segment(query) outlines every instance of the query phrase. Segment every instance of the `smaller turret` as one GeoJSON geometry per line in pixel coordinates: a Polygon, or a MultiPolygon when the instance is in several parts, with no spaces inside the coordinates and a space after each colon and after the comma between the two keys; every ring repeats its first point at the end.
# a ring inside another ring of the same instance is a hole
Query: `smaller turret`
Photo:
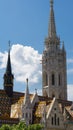
{"type": "Polygon", "coordinates": [[[25,94],[24,100],[24,104],[28,106],[30,106],[31,102],[30,104],[30,97],[28,85],[28,79],[27,77],[26,82],[27,82],[25,94]]]}
{"type": "Polygon", "coordinates": [[[26,79],[27,85],[26,84],[26,89],[24,97],[24,101],[22,107],[22,119],[20,120],[25,120],[26,124],[28,125],[32,123],[32,105],[31,104],[29,91],[28,84],[28,79],[26,79]]]}
{"type": "Polygon", "coordinates": [[[9,97],[12,97],[13,93],[13,81],[14,77],[12,73],[11,65],[10,52],[10,40],[9,42],[9,46],[8,57],[7,64],[6,71],[3,78],[4,78],[4,89],[9,97]]]}

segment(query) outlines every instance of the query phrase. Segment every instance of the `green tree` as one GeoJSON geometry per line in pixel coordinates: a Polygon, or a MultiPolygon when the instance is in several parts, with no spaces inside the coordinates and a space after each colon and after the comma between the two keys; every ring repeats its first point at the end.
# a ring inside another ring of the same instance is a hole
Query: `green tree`
{"type": "Polygon", "coordinates": [[[43,126],[40,124],[32,124],[34,125],[29,125],[27,129],[30,130],[42,130],[43,126]]]}
{"type": "Polygon", "coordinates": [[[2,127],[0,129],[1,130],[11,130],[11,129],[10,125],[6,124],[2,125],[2,127]]]}
{"type": "Polygon", "coordinates": [[[0,130],[42,130],[43,126],[40,124],[34,124],[27,126],[24,121],[20,121],[16,126],[16,124],[12,125],[11,126],[6,124],[7,125],[2,125],[0,128],[0,130]]]}

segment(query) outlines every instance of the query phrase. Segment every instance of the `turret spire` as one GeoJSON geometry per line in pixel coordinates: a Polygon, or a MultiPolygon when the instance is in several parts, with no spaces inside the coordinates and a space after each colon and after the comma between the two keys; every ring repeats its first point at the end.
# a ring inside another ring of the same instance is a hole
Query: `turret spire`
{"type": "Polygon", "coordinates": [[[13,93],[13,81],[14,77],[12,73],[11,65],[10,52],[10,40],[9,42],[9,46],[8,57],[7,62],[6,71],[4,75],[4,89],[9,97],[12,97],[13,93]]]}
{"type": "Polygon", "coordinates": [[[54,3],[53,0],[50,0],[50,15],[49,28],[49,32],[48,30],[49,37],[53,37],[51,38],[56,37],[56,31],[55,20],[54,16],[53,3],[54,3]]]}
{"type": "Polygon", "coordinates": [[[27,85],[26,86],[26,90],[25,95],[24,102],[25,106],[27,103],[29,106],[30,102],[30,97],[28,85],[28,77],[26,80],[27,85]]]}
{"type": "Polygon", "coordinates": [[[6,72],[7,74],[11,74],[12,72],[11,66],[10,53],[10,40],[9,42],[9,48],[8,55],[8,59],[7,63],[6,72]]]}

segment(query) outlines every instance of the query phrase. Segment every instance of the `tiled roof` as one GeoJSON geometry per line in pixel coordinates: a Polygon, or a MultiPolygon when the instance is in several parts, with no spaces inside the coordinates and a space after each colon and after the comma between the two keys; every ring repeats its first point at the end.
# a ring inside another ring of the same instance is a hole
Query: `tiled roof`
{"type": "MultiPolygon", "coordinates": [[[[13,97],[11,98],[8,97],[4,90],[0,90],[0,118],[3,119],[4,118],[5,120],[5,117],[9,118],[10,117],[11,105],[18,103],[18,104],[22,104],[24,99],[24,93],[18,92],[13,92],[13,97]]],[[[44,106],[46,106],[46,114],[49,109],[50,105],[52,101],[52,98],[50,98],[42,96],[38,96],[39,100],[39,102],[35,104],[34,108],[33,109],[33,117],[34,123],[38,123],[39,120],[41,120],[42,113],[44,110],[44,106]]],[[[70,107],[72,103],[71,101],[66,101],[59,99],[58,98],[58,102],[61,110],[62,110],[62,105],[64,108],[65,106],[68,112],[69,112],[73,119],[73,111],[69,109],[71,108],[70,107]]],[[[33,94],[30,94],[30,98],[32,101],[33,95],[33,94]]]]}
{"type": "MultiPolygon", "coordinates": [[[[13,97],[12,98],[8,97],[5,91],[4,90],[0,90],[0,118],[2,116],[3,118],[3,115],[5,119],[5,115],[8,117],[10,117],[11,107],[11,105],[17,103],[22,104],[22,103],[24,99],[24,93],[18,92],[13,92],[13,97]]],[[[30,98],[32,101],[33,94],[30,94],[30,98]]]]}
{"type": "Polygon", "coordinates": [[[72,118],[73,120],[73,110],[71,110],[71,106],[66,106],[68,107],[65,107],[68,112],[72,118]]]}
{"type": "Polygon", "coordinates": [[[45,112],[47,113],[50,106],[52,100],[47,100],[49,101],[39,101],[39,102],[35,104],[35,106],[33,110],[33,115],[34,123],[40,123],[36,121],[41,120],[42,115],[44,111],[46,105],[46,109],[45,112]]]}
{"type": "Polygon", "coordinates": [[[11,101],[10,99],[5,92],[6,91],[0,90],[0,114],[1,116],[5,114],[6,114],[10,115],[10,111],[11,101]]]}
{"type": "Polygon", "coordinates": [[[7,96],[6,92],[4,90],[0,90],[0,118],[2,116],[3,117],[4,116],[5,118],[5,114],[6,115],[10,116],[11,106],[11,105],[19,100],[22,95],[23,97],[23,93],[15,92],[13,94],[12,100],[11,98],[7,96]]]}

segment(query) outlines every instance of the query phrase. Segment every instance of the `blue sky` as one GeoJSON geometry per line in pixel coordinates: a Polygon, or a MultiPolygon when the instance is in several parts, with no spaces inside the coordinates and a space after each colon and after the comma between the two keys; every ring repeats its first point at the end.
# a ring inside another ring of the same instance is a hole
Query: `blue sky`
{"type": "MultiPolygon", "coordinates": [[[[0,0],[0,54],[1,52],[0,57],[0,82],[1,86],[0,88],[3,88],[3,75],[5,71],[5,67],[6,57],[4,60],[4,56],[7,57],[8,46],[8,42],[10,39],[12,48],[11,50],[13,55],[14,55],[13,59],[16,57],[16,59],[16,60],[19,59],[20,56],[22,57],[21,53],[21,48],[24,48],[22,51],[27,47],[25,46],[29,47],[30,46],[29,50],[33,50],[31,51],[36,55],[31,58],[35,59],[32,61],[30,56],[28,56],[27,57],[31,62],[31,68],[33,65],[32,63],[34,63],[38,56],[41,57],[44,47],[44,40],[45,38],[48,34],[49,13],[50,9],[49,8],[49,0],[11,0],[13,1],[7,0],[0,0]],[[17,53],[18,57],[17,58],[16,55],[17,53]],[[20,54],[20,55],[18,55],[17,52],[20,54]],[[37,54],[36,52],[37,50],[37,54]]],[[[68,77],[67,75],[68,81],[68,85],[69,99],[73,99],[72,95],[70,93],[73,89],[73,12],[73,0],[54,0],[55,21],[56,23],[57,35],[60,36],[60,40],[63,41],[64,41],[67,54],[67,65],[68,77]]],[[[35,67],[36,71],[37,69],[36,74],[39,69],[39,73],[37,75],[34,75],[34,69],[32,74],[33,75],[29,74],[25,76],[20,73],[19,74],[20,75],[24,76],[23,80],[19,81],[19,77],[18,76],[16,81],[16,76],[18,75],[17,71],[20,69],[16,70],[15,69],[13,65],[14,75],[16,71],[15,81],[14,90],[17,91],[24,91],[25,87],[25,81],[23,82],[24,81],[26,76],[31,77],[36,77],[33,81],[29,83],[30,89],[33,92],[35,88],[39,89],[40,92],[42,81],[40,72],[41,68],[41,63],[39,66],[40,60],[41,58],[39,58],[35,67]],[[38,77],[40,78],[37,79],[37,77],[38,77]],[[30,75],[32,76],[27,76],[30,75]],[[40,79],[40,83],[39,81],[40,79]]],[[[27,55],[29,55],[27,53],[31,54],[31,52],[25,51],[27,55]]],[[[12,60],[12,64],[17,61],[14,60],[13,62],[12,60]]],[[[22,64],[20,64],[21,66],[22,69],[22,64]]],[[[21,63],[23,62],[19,60],[21,63]]],[[[26,50],[28,50],[28,48],[27,48],[26,50]]],[[[16,66],[18,64],[17,62],[16,66]]]]}

